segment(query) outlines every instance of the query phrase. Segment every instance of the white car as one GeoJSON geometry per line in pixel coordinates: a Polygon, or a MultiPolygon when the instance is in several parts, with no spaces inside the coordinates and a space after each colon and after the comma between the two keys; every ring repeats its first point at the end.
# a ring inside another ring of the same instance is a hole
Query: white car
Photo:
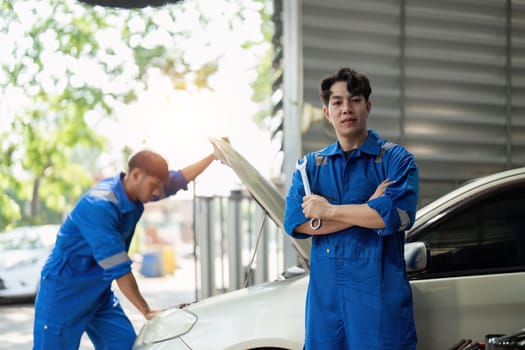
{"type": "Polygon", "coordinates": [[[42,225],[38,226],[29,226],[19,227],[7,232],[0,233],[0,298],[34,298],[36,294],[39,284],[41,270],[48,256],[55,241],[59,226],[57,225],[42,225]]]}
{"type": "MultiPolygon", "coordinates": [[[[419,210],[415,224],[407,235],[405,257],[413,291],[419,350],[441,350],[450,348],[462,338],[484,342],[486,334],[512,334],[525,327],[525,167],[478,179],[452,192],[419,210]]],[[[142,327],[134,346],[134,350],[141,350],[280,349],[303,350],[305,296],[308,282],[309,240],[292,240],[303,266],[295,271],[288,271],[278,280],[216,296],[179,308],[173,308],[160,313],[142,327]]],[[[226,162],[239,176],[254,197],[276,223],[283,229],[284,197],[228,144],[216,139],[211,140],[223,152],[226,162]]]]}

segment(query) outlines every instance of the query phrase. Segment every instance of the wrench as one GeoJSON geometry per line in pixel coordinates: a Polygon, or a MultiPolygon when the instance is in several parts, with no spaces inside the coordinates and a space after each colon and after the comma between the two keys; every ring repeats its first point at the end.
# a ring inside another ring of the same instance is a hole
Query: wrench
{"type": "MultiPolygon", "coordinates": [[[[302,160],[298,160],[296,164],[296,169],[299,170],[302,180],[304,188],[305,194],[306,195],[311,195],[312,193],[309,184],[309,180],[306,171],[307,158],[305,155],[302,160]]],[[[318,230],[321,226],[321,220],[317,218],[311,218],[310,221],[310,227],[314,230],[318,230]]]]}

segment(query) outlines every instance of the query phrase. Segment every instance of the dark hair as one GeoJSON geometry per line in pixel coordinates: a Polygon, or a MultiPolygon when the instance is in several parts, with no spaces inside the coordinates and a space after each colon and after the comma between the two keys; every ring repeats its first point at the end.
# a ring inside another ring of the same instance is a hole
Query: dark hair
{"type": "Polygon", "coordinates": [[[367,102],[372,91],[369,80],[365,74],[346,67],[340,69],[334,74],[324,77],[319,84],[319,91],[321,100],[324,105],[328,105],[331,94],[331,90],[330,89],[334,83],[342,81],[347,81],[347,90],[354,96],[363,96],[367,102]]]}
{"type": "Polygon", "coordinates": [[[138,152],[129,159],[128,164],[128,171],[130,172],[136,168],[143,170],[147,174],[155,177],[159,179],[164,183],[167,183],[169,180],[169,174],[168,165],[166,161],[163,157],[156,153],[148,150],[144,150],[138,152]]]}

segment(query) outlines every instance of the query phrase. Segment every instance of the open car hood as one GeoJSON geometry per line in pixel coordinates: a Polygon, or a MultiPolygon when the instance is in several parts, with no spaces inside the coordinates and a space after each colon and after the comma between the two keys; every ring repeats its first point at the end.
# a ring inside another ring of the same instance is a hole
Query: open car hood
{"type": "Polygon", "coordinates": [[[210,142],[222,153],[225,164],[232,168],[242,182],[250,193],[291,242],[297,252],[302,266],[305,270],[309,270],[309,259],[311,239],[304,239],[298,240],[286,234],[284,228],[285,197],[278,191],[275,185],[265,178],[240,154],[227,142],[221,139],[209,137],[210,142]]]}

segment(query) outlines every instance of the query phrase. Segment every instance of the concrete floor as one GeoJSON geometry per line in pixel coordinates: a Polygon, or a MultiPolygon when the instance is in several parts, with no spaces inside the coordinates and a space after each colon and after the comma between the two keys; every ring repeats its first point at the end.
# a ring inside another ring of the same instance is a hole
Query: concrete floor
{"type": "MultiPolygon", "coordinates": [[[[195,273],[193,259],[189,257],[178,257],[174,273],[163,277],[154,277],[146,278],[140,275],[139,271],[134,271],[140,290],[152,308],[164,308],[194,301],[196,300],[195,287],[195,273]]],[[[0,350],[30,350],[32,346],[32,338],[34,307],[32,301],[0,301],[0,350]]],[[[116,293],[130,319],[138,332],[145,322],[144,317],[136,311],[132,305],[121,294],[115,287],[116,293]]],[[[88,338],[84,335],[79,350],[90,350],[94,349],[88,338]]]]}

